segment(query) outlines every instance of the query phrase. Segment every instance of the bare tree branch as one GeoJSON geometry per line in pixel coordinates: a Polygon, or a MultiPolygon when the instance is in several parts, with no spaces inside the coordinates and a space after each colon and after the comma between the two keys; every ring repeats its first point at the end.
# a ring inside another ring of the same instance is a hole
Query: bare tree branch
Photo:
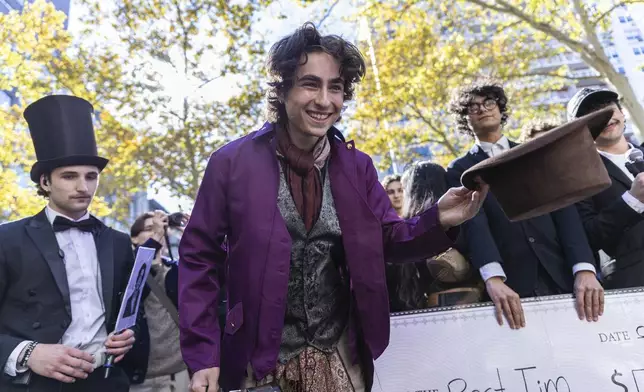
{"type": "Polygon", "coordinates": [[[329,7],[318,23],[316,24],[316,28],[318,28],[318,30],[325,21],[331,14],[333,10],[337,5],[339,2],[339,0],[335,0],[329,7]]]}
{"type": "Polygon", "coordinates": [[[483,0],[465,0],[468,2],[479,6],[485,9],[490,9],[502,13],[512,15],[526,23],[535,29],[551,36],[564,45],[568,46],[572,50],[576,52],[592,54],[592,52],[588,46],[582,42],[573,39],[561,31],[554,28],[549,24],[537,21],[531,16],[519,8],[514,6],[503,0],[494,0],[498,5],[491,4],[483,0]]]}
{"type": "Polygon", "coordinates": [[[610,14],[616,9],[629,4],[644,3],[644,0],[638,0],[630,1],[626,0],[628,1],[622,1],[615,4],[613,6],[603,13],[593,21],[591,23],[593,27],[594,27],[601,22],[604,18],[610,14]]]}

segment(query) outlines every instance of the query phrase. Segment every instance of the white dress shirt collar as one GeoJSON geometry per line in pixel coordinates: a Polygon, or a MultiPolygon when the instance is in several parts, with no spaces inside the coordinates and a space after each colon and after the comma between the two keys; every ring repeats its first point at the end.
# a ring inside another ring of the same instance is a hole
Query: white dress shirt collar
{"type": "Polygon", "coordinates": [[[625,153],[621,154],[614,154],[600,150],[598,150],[599,153],[607,158],[612,161],[616,160],[620,160],[628,157],[631,151],[635,148],[632,144],[628,143],[629,148],[625,153]]]}
{"type": "Polygon", "coordinates": [[[477,139],[476,143],[487,155],[491,157],[497,155],[502,152],[510,149],[510,144],[509,140],[506,136],[502,136],[498,141],[494,143],[481,141],[477,139]]]}
{"type": "Polygon", "coordinates": [[[45,210],[46,214],[49,221],[52,226],[56,217],[59,216],[63,217],[72,221],[80,221],[88,219],[90,215],[88,211],[79,219],[73,219],[63,214],[58,212],[53,209],[48,205],[45,208],[45,210]]]}

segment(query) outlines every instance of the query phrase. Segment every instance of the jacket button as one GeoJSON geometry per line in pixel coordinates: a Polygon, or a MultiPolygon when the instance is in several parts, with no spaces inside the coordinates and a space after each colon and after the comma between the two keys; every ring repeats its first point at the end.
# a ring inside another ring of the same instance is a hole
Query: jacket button
{"type": "Polygon", "coordinates": [[[64,259],[65,255],[64,251],[61,249],[59,249],[58,253],[60,258],[63,259],[64,259]]]}
{"type": "Polygon", "coordinates": [[[36,295],[36,291],[32,289],[28,290],[28,294],[31,298],[32,297],[36,295]]]}
{"type": "Polygon", "coordinates": [[[535,243],[535,238],[531,237],[528,238],[528,239],[530,243],[535,243]]]}
{"type": "Polygon", "coordinates": [[[41,325],[40,322],[35,322],[32,324],[32,328],[35,329],[39,329],[41,325]]]}

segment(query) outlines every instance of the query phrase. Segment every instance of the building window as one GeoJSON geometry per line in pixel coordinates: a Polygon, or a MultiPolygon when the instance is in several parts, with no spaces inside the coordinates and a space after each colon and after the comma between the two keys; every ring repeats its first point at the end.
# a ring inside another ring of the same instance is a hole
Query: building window
{"type": "Polygon", "coordinates": [[[633,48],[633,51],[635,55],[640,55],[642,53],[640,49],[641,48],[633,48]]]}
{"type": "Polygon", "coordinates": [[[620,23],[626,23],[626,18],[622,16],[619,16],[619,19],[620,23]]]}
{"type": "Polygon", "coordinates": [[[623,67],[619,67],[618,70],[619,73],[621,74],[625,74],[625,68],[623,67]]]}
{"type": "Polygon", "coordinates": [[[630,15],[626,17],[627,22],[632,22],[633,20],[631,16],[630,15]]]}

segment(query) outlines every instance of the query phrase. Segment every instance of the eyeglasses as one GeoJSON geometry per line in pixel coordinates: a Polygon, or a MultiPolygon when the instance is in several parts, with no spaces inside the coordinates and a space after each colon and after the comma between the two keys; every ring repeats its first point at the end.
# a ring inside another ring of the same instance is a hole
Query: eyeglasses
{"type": "Polygon", "coordinates": [[[467,109],[467,113],[470,114],[480,114],[481,112],[481,107],[485,108],[487,112],[488,111],[491,110],[497,107],[497,103],[496,99],[492,98],[486,98],[482,103],[472,102],[468,104],[467,109]]]}

